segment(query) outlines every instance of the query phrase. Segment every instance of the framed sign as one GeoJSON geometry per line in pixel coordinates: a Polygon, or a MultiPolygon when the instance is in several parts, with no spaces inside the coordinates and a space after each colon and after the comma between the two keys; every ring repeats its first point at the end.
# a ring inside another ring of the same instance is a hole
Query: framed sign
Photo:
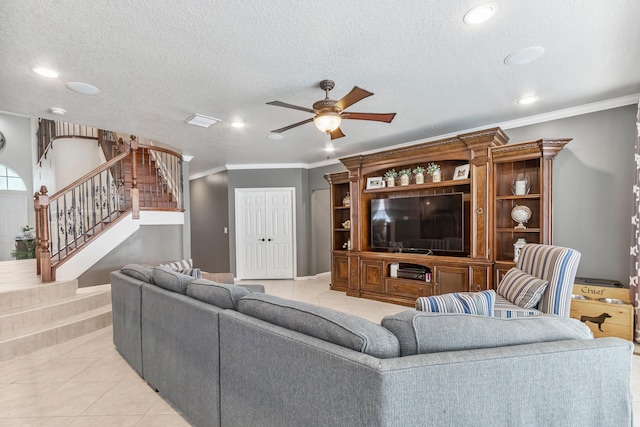
{"type": "Polygon", "coordinates": [[[470,164],[466,164],[456,167],[453,178],[454,180],[467,179],[468,177],[470,164]]]}
{"type": "Polygon", "coordinates": [[[367,183],[366,187],[367,189],[371,189],[384,188],[385,186],[385,182],[382,177],[369,177],[371,178],[367,178],[367,183]]]}

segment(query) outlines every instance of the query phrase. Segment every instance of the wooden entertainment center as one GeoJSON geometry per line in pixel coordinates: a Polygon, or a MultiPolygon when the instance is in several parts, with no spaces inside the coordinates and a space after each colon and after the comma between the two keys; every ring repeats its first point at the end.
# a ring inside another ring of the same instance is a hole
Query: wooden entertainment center
{"type": "Polygon", "coordinates": [[[571,139],[542,139],[530,142],[507,145],[508,137],[499,127],[371,154],[353,156],[340,159],[348,171],[324,175],[331,188],[332,249],[331,288],[355,296],[413,306],[417,297],[455,292],[474,291],[495,288],[504,273],[514,265],[514,242],[523,237],[527,243],[551,244],[552,160],[571,139]],[[371,247],[371,200],[426,196],[448,193],[462,193],[466,221],[464,229],[464,250],[459,253],[431,254],[403,252],[396,248],[383,250],[371,247]],[[380,178],[389,170],[413,169],[418,166],[425,167],[429,162],[440,165],[442,181],[434,182],[426,176],[424,183],[417,184],[412,180],[409,185],[367,189],[368,178],[380,178]],[[524,228],[514,228],[517,224],[510,216],[515,205],[528,207],[532,214],[524,228]],[[527,176],[530,186],[526,194],[515,195],[512,187],[516,178],[527,176]],[[418,278],[399,278],[393,273],[398,265],[423,272],[418,278]],[[466,164],[470,166],[468,175],[453,179],[455,169],[466,164]]]}

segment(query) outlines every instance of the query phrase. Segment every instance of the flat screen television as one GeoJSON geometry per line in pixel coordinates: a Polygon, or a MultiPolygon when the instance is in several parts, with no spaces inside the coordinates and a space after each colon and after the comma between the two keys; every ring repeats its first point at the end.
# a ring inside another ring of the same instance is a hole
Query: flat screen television
{"type": "Polygon", "coordinates": [[[461,255],[469,253],[465,243],[465,222],[468,226],[468,220],[465,220],[465,213],[463,193],[449,193],[414,197],[372,199],[370,207],[371,221],[370,245],[374,249],[383,249],[393,252],[410,252],[461,255]]]}

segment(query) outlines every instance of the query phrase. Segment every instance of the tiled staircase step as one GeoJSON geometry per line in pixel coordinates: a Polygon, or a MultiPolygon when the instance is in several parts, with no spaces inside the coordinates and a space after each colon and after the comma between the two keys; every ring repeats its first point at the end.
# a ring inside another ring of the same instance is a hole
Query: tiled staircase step
{"type": "Polygon", "coordinates": [[[0,342],[0,361],[4,361],[49,347],[95,331],[108,326],[112,324],[112,319],[111,304],[43,325],[23,330],[18,335],[1,339],[0,342]]]}
{"type": "Polygon", "coordinates": [[[27,288],[0,292],[0,314],[16,308],[25,307],[41,303],[67,298],[74,296],[78,287],[77,280],[63,281],[37,285],[27,288]]]}
{"type": "Polygon", "coordinates": [[[6,312],[0,313],[0,341],[10,334],[15,334],[22,330],[42,325],[104,306],[111,304],[111,296],[110,285],[87,288],[83,288],[91,291],[79,292],[71,297],[53,301],[49,301],[29,306],[12,309],[6,312]]]}

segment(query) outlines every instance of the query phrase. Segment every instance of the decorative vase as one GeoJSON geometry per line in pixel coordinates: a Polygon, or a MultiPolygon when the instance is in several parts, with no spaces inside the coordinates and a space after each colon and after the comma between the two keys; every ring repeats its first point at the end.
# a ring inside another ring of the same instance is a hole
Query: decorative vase
{"type": "Polygon", "coordinates": [[[514,262],[517,262],[522,248],[524,247],[527,242],[524,238],[518,238],[518,239],[514,244],[514,262]]]}
{"type": "Polygon", "coordinates": [[[409,181],[410,179],[409,175],[402,175],[400,181],[400,182],[402,186],[406,186],[409,185],[409,181]]]}
{"type": "Polygon", "coordinates": [[[435,171],[437,172],[433,172],[432,177],[432,181],[435,182],[440,182],[441,180],[441,172],[439,171],[435,171]]]}
{"type": "Polygon", "coordinates": [[[532,212],[530,208],[526,206],[522,205],[523,206],[516,205],[511,212],[511,218],[519,224],[514,227],[514,229],[526,229],[525,223],[531,218],[532,212]]]}
{"type": "Polygon", "coordinates": [[[350,198],[350,194],[348,191],[342,201],[344,207],[350,207],[351,200],[350,198]]]}
{"type": "Polygon", "coordinates": [[[386,186],[389,187],[394,187],[395,185],[395,178],[393,177],[390,177],[386,178],[386,186]]]}
{"type": "Polygon", "coordinates": [[[415,176],[416,184],[424,184],[424,174],[422,173],[417,173],[415,176]]]}

